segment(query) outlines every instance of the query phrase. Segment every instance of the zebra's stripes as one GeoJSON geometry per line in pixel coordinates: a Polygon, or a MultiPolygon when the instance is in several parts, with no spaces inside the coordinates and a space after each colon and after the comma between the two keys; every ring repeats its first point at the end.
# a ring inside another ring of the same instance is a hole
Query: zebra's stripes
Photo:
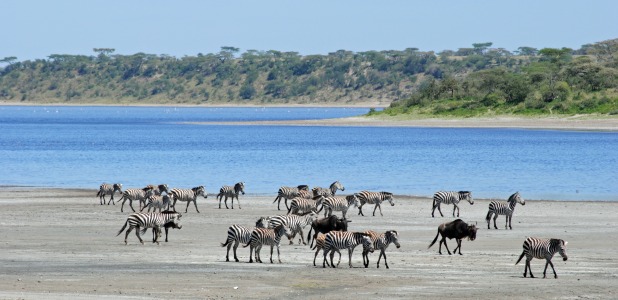
{"type": "Polygon", "coordinates": [[[534,279],[530,265],[532,258],[542,259],[545,258],[546,262],[543,274],[543,278],[546,278],[546,274],[547,266],[550,265],[554,273],[554,277],[557,278],[557,275],[551,260],[557,251],[561,255],[564,261],[568,260],[566,248],[567,242],[561,239],[544,239],[532,237],[528,237],[523,244],[523,251],[519,258],[515,264],[516,265],[521,261],[524,256],[526,256],[526,262],[524,274],[525,278],[529,269],[530,273],[530,277],[534,279]]]}
{"type": "Polygon", "coordinates": [[[131,209],[135,212],[135,211],[132,205],[132,201],[139,201],[140,205],[140,211],[143,203],[145,204],[146,199],[154,194],[153,190],[151,186],[146,187],[141,189],[128,189],[124,191],[122,197],[118,201],[123,201],[121,207],[121,212],[123,212],[123,208],[126,201],[129,200],[129,205],[131,209]]]}
{"type": "Polygon", "coordinates": [[[291,200],[290,206],[288,210],[288,214],[293,214],[300,215],[305,214],[311,212],[317,212],[319,206],[321,205],[323,197],[318,198],[317,200],[298,197],[296,197],[291,200]]]}
{"type": "Polygon", "coordinates": [[[330,188],[315,187],[312,189],[313,195],[313,197],[322,196],[326,197],[333,196],[336,194],[337,190],[345,191],[345,187],[338,181],[334,181],[329,187],[330,188]]]}
{"type": "Polygon", "coordinates": [[[393,194],[389,192],[381,192],[362,191],[356,194],[358,198],[360,203],[358,216],[359,215],[365,216],[362,211],[362,206],[367,203],[370,204],[375,204],[374,210],[372,215],[375,216],[375,211],[379,208],[381,216],[383,216],[381,209],[381,203],[386,200],[393,206],[395,205],[393,201],[393,194]]]}
{"type": "Polygon", "coordinates": [[[288,232],[287,228],[283,225],[279,225],[274,228],[256,228],[252,231],[250,241],[242,247],[246,247],[250,245],[250,263],[254,262],[253,261],[253,252],[255,249],[255,258],[256,262],[262,263],[260,252],[263,245],[270,245],[271,249],[270,254],[271,254],[270,259],[271,263],[273,263],[272,253],[275,245],[277,249],[278,260],[281,264],[280,255],[280,245],[281,237],[288,232]]]}
{"type": "Polygon", "coordinates": [[[489,210],[487,214],[486,219],[488,225],[488,229],[490,229],[490,223],[492,214],[495,214],[493,219],[494,223],[494,228],[497,229],[496,220],[499,215],[505,215],[506,219],[505,229],[508,228],[512,230],[511,222],[515,207],[517,203],[522,203],[520,204],[525,205],[525,200],[521,198],[521,197],[518,191],[510,196],[506,203],[493,200],[489,205],[489,210]]]}
{"type": "Polygon", "coordinates": [[[187,202],[186,210],[185,213],[187,213],[190,203],[193,202],[197,212],[199,212],[196,202],[197,196],[201,195],[205,198],[207,198],[207,193],[204,186],[199,186],[191,189],[181,189],[175,188],[170,191],[171,195],[172,195],[173,201],[172,207],[174,211],[176,211],[175,206],[176,202],[179,201],[183,202],[187,202]]]}
{"type": "Polygon", "coordinates": [[[298,196],[296,197],[300,198],[309,199],[313,199],[313,193],[306,189],[300,189],[298,192],[298,196]]]}
{"type": "Polygon", "coordinates": [[[117,190],[122,196],[123,193],[122,188],[122,184],[118,183],[114,184],[103,183],[104,184],[101,184],[98,193],[97,191],[97,195],[100,199],[100,205],[104,205],[106,200],[105,201],[105,196],[107,195],[111,195],[111,197],[108,203],[107,204],[111,203],[115,205],[114,200],[114,194],[117,190]]]}
{"type": "Polygon", "coordinates": [[[289,229],[288,238],[291,244],[293,244],[293,240],[297,233],[300,233],[301,237],[299,243],[302,242],[304,246],[306,243],[304,239],[303,228],[312,223],[316,219],[317,215],[314,213],[310,213],[304,216],[292,215],[280,215],[271,217],[269,221],[268,228],[275,228],[280,225],[283,225],[289,229]]]}
{"type": "MultiPolygon", "coordinates": [[[[315,240],[316,242],[315,246],[310,250],[316,250],[314,257],[313,265],[316,266],[316,259],[319,252],[319,251],[323,251],[325,243],[325,239],[326,235],[322,233],[318,233],[318,234],[315,240]]],[[[341,254],[339,251],[339,259],[337,265],[338,266],[341,260],[341,254]]],[[[326,264],[330,267],[330,263],[326,260],[326,264]]]]}
{"type": "Polygon", "coordinates": [[[282,199],[286,200],[284,202],[286,206],[286,209],[289,209],[287,202],[288,199],[292,199],[299,196],[299,192],[302,190],[308,191],[308,186],[306,185],[298,185],[297,187],[281,186],[278,191],[277,196],[273,202],[273,203],[278,202],[278,210],[282,210],[280,208],[280,203],[281,199],[282,199]]]}
{"type": "Polygon", "coordinates": [[[228,198],[231,197],[231,207],[233,210],[233,204],[234,198],[236,198],[238,203],[238,208],[241,209],[240,203],[238,198],[240,193],[245,194],[244,187],[244,182],[239,182],[232,186],[222,186],[217,197],[219,201],[219,209],[221,209],[221,201],[225,196],[225,200],[224,202],[227,210],[227,207],[228,209],[227,202],[228,198]]]}
{"type": "Polygon", "coordinates": [[[158,239],[161,233],[161,227],[168,222],[173,222],[179,228],[183,228],[180,224],[181,213],[173,212],[166,211],[161,213],[134,213],[129,215],[124,225],[120,230],[116,236],[123,232],[125,228],[129,225],[125,235],[125,244],[127,244],[127,238],[130,232],[134,229],[136,229],[136,234],[141,244],[145,244],[139,234],[144,234],[148,228],[153,228],[157,234],[156,239],[157,244],[159,244],[158,239]]]}
{"type": "Polygon", "coordinates": [[[265,228],[264,222],[266,218],[262,217],[256,223],[255,227],[248,227],[240,225],[233,225],[228,228],[226,242],[221,244],[222,248],[227,246],[226,261],[229,261],[229,256],[230,249],[233,243],[233,252],[235,261],[239,263],[239,259],[237,257],[237,249],[240,243],[245,244],[249,243],[251,239],[251,235],[252,231],[256,228],[265,228]]]}
{"type": "MultiPolygon", "coordinates": [[[[384,262],[387,269],[389,268],[386,257],[385,251],[391,243],[395,244],[397,248],[400,248],[400,245],[398,241],[398,231],[390,230],[380,234],[374,231],[368,230],[370,231],[365,231],[369,236],[372,241],[375,250],[380,250],[380,253],[377,264],[378,269],[381,257],[384,257],[384,262]]],[[[364,247],[363,250],[363,262],[366,269],[369,264],[369,260],[368,256],[369,252],[373,252],[372,250],[364,247]]]]}
{"type": "Polygon", "coordinates": [[[322,207],[318,212],[324,209],[324,218],[332,215],[334,211],[341,211],[344,219],[346,218],[346,214],[348,210],[351,206],[358,207],[360,206],[360,202],[356,194],[352,194],[344,197],[340,196],[333,196],[327,197],[322,200],[322,207]]]}
{"type": "Polygon", "coordinates": [[[326,263],[327,255],[330,251],[331,255],[330,257],[331,261],[331,267],[335,268],[336,267],[333,263],[334,252],[340,253],[339,249],[348,249],[349,259],[349,267],[352,268],[351,258],[354,249],[357,245],[361,244],[372,252],[373,247],[372,242],[370,238],[366,233],[358,232],[349,232],[331,231],[326,234],[325,240],[325,244],[323,250],[324,257],[323,264],[323,268],[326,268],[326,263]]]}
{"type": "Polygon", "coordinates": [[[149,213],[152,208],[154,213],[158,207],[160,213],[163,209],[165,209],[171,205],[171,197],[167,195],[151,195],[146,199],[146,203],[140,211],[142,211],[148,207],[148,211],[149,213]]]}
{"type": "Polygon", "coordinates": [[[459,210],[460,210],[458,205],[460,201],[464,200],[468,201],[472,206],[474,203],[471,192],[469,191],[457,191],[459,192],[451,191],[440,191],[435,193],[433,197],[432,212],[432,217],[434,217],[434,213],[436,208],[438,209],[442,217],[443,217],[440,206],[441,203],[448,204],[454,204],[453,211],[453,217],[455,217],[455,210],[457,210],[457,217],[459,217],[459,210]]]}

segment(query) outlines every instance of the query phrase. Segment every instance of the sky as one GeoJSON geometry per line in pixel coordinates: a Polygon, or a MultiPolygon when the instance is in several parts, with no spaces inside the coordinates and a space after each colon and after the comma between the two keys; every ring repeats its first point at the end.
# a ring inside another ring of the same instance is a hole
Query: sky
{"type": "Polygon", "coordinates": [[[492,42],[494,48],[503,48],[513,51],[522,46],[538,48],[579,48],[584,45],[618,37],[618,1],[612,0],[587,1],[557,0],[505,0],[451,1],[429,0],[419,1],[313,0],[301,1],[287,0],[227,0],[215,1],[181,0],[171,1],[147,0],[3,0],[0,6],[0,58],[15,56],[18,61],[45,59],[51,54],[96,55],[92,48],[115,48],[114,54],[131,55],[139,52],[180,57],[219,52],[222,46],[238,47],[242,53],[248,50],[266,51],[270,50],[298,52],[302,55],[325,54],[339,50],[358,52],[377,50],[401,50],[414,47],[424,51],[439,51],[470,47],[473,43],[492,42]]]}

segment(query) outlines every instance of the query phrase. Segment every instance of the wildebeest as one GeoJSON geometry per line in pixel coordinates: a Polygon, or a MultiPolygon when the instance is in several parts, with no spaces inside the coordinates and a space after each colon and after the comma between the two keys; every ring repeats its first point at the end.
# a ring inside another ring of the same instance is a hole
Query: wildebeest
{"type": "Polygon", "coordinates": [[[446,242],[446,238],[450,239],[455,238],[458,246],[454,249],[453,253],[457,253],[458,248],[459,250],[459,254],[462,255],[461,250],[461,242],[463,238],[468,237],[468,239],[472,241],[476,239],[477,228],[476,225],[469,225],[460,219],[457,219],[453,221],[439,225],[437,235],[428,247],[428,250],[436,242],[439,235],[443,236],[441,237],[439,248],[439,254],[441,254],[441,246],[443,242],[450,256],[451,254],[446,242]]]}
{"type": "Polygon", "coordinates": [[[308,234],[307,239],[311,247],[313,246],[313,242],[317,237],[318,233],[322,233],[325,234],[331,231],[347,231],[349,220],[339,218],[335,215],[331,215],[330,217],[314,220],[311,225],[311,228],[308,234]],[[313,240],[311,238],[311,233],[312,229],[314,231],[313,240]]]}

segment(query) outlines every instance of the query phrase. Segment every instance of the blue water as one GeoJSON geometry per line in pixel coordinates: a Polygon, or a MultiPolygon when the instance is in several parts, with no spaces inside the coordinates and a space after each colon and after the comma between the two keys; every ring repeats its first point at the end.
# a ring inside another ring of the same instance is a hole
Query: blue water
{"type": "Polygon", "coordinates": [[[125,188],[165,183],[173,187],[191,187],[203,184],[209,193],[217,193],[220,186],[244,180],[247,192],[252,194],[275,195],[279,186],[305,184],[312,186],[326,186],[338,179],[346,188],[346,193],[368,190],[382,190],[402,194],[430,196],[437,190],[471,190],[475,198],[506,198],[517,190],[526,199],[587,200],[618,201],[618,132],[581,132],[545,130],[351,127],[204,125],[188,124],[184,122],[315,119],[351,116],[367,113],[368,108],[230,108],[146,107],[76,107],[0,106],[0,185],[56,187],[95,188],[102,182],[122,182],[125,188]]]}

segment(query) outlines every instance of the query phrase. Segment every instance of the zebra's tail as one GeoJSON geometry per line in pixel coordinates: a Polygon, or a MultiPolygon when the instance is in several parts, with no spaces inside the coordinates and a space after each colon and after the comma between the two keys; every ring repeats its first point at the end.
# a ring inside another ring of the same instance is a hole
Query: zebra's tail
{"type": "Polygon", "coordinates": [[[434,196],[432,204],[432,211],[434,207],[435,207],[436,201],[435,197],[434,196]]]}
{"type": "Polygon", "coordinates": [[[273,203],[278,202],[276,201],[280,199],[280,196],[277,196],[273,202],[273,203]]]}
{"type": "Polygon", "coordinates": [[[491,209],[490,209],[487,214],[486,217],[486,221],[489,222],[490,222],[492,211],[491,209]]]}
{"type": "Polygon", "coordinates": [[[96,196],[99,197],[101,196],[102,192],[100,189],[99,191],[98,191],[96,196]]]}
{"type": "Polygon", "coordinates": [[[248,247],[251,243],[251,242],[250,240],[247,244],[242,246],[244,248],[248,247]]]}
{"type": "Polygon", "coordinates": [[[120,230],[116,236],[120,235],[125,229],[128,223],[128,218],[124,225],[120,230]]]}
{"type": "Polygon", "coordinates": [[[434,245],[437,240],[439,235],[440,235],[440,231],[438,229],[438,231],[435,238],[434,239],[428,247],[428,249],[434,245]]]}
{"type": "Polygon", "coordinates": [[[307,238],[307,242],[310,243],[310,248],[313,244],[313,243],[311,239],[311,232],[313,228],[313,226],[312,226],[309,231],[308,234],[307,238]]]}
{"type": "Polygon", "coordinates": [[[520,262],[525,255],[525,251],[526,250],[522,251],[522,253],[519,257],[519,258],[515,264],[516,265],[520,262]]]}

